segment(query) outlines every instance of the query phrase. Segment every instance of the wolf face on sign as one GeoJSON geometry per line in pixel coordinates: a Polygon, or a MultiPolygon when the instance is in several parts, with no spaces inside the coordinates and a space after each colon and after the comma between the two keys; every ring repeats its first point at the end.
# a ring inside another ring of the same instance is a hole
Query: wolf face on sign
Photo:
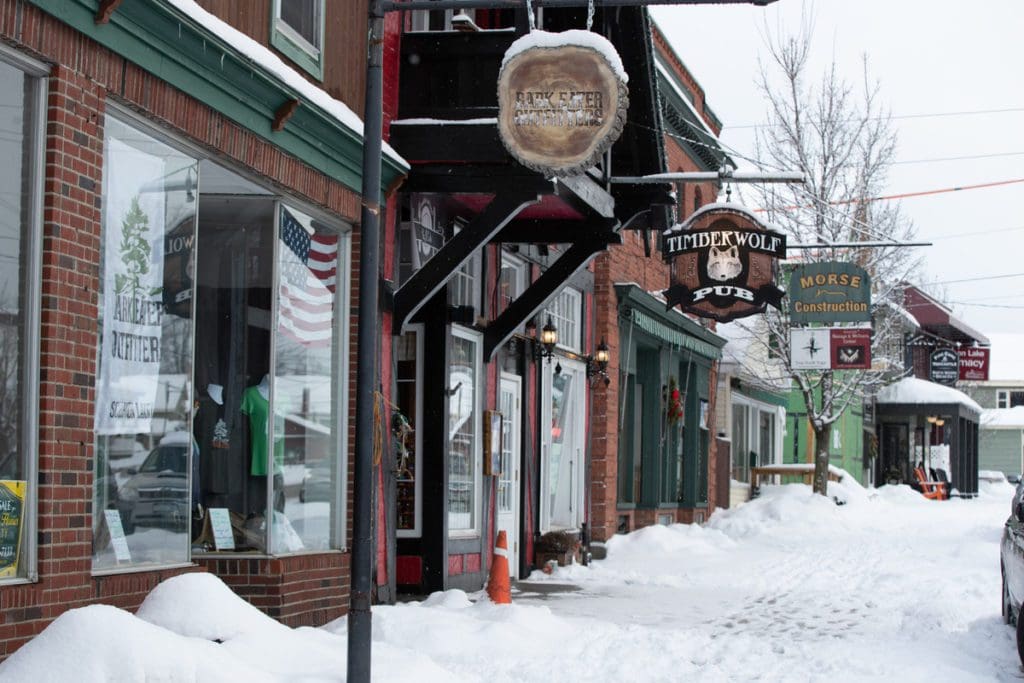
{"type": "Polygon", "coordinates": [[[707,274],[711,279],[722,282],[736,278],[742,271],[742,264],[739,258],[739,248],[735,245],[726,249],[721,249],[711,246],[708,252],[707,274]]]}

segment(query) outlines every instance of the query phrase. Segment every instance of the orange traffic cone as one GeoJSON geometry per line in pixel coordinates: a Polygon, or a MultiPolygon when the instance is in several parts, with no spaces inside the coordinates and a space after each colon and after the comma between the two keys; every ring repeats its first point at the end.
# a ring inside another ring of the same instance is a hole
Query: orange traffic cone
{"type": "Polygon", "coordinates": [[[511,604],[511,593],[506,534],[505,530],[500,530],[497,537],[487,587],[487,592],[492,602],[499,604],[511,604]]]}

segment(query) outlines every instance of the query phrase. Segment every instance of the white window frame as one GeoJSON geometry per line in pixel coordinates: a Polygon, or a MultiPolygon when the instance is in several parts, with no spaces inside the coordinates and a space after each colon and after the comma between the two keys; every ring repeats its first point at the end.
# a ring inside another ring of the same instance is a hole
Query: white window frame
{"type": "MultiPolygon", "coordinates": [[[[482,276],[482,250],[478,248],[453,275],[448,285],[449,295],[449,304],[455,306],[472,306],[476,315],[480,315],[482,298],[481,284],[482,276]],[[465,291],[469,291],[469,300],[456,300],[456,294],[465,291]]],[[[467,223],[457,218],[453,227],[453,236],[461,231],[467,223]]]]}
{"type": "Polygon", "coordinates": [[[501,253],[501,262],[499,274],[498,309],[495,313],[495,318],[508,307],[501,299],[501,273],[507,269],[512,272],[511,289],[512,296],[508,303],[509,305],[524,292],[528,284],[528,263],[523,259],[519,257],[502,250],[501,253]]]}
{"type": "MultiPolygon", "coordinates": [[[[338,458],[340,492],[333,518],[335,531],[330,536],[331,550],[302,551],[274,554],[269,551],[255,554],[260,557],[275,557],[348,550],[347,519],[350,456],[348,442],[351,379],[351,315],[352,297],[351,286],[353,225],[339,216],[328,214],[305,199],[288,192],[275,191],[245,168],[239,168],[212,155],[207,150],[177,134],[158,127],[149,119],[126,107],[113,102],[107,102],[107,114],[150,135],[168,145],[194,156],[200,164],[207,162],[218,166],[265,191],[267,197],[295,208],[318,220],[338,227],[339,237],[336,294],[338,324],[335,330],[340,346],[336,399],[338,403],[340,440],[338,458]]],[[[154,566],[149,565],[119,570],[92,571],[93,576],[149,571],[153,571],[154,566]]],[[[276,361],[276,344],[272,335],[270,362],[272,367],[276,361]]],[[[275,250],[277,247],[278,211],[275,207],[275,250]]],[[[277,289],[279,272],[275,264],[273,288],[277,289]]],[[[272,302],[272,319],[276,320],[277,297],[272,302]]],[[[179,565],[159,565],[160,570],[179,565]]],[[[196,191],[200,193],[202,172],[196,191]]],[[[206,554],[190,552],[201,557],[206,554]]]]}
{"type": "Polygon", "coordinates": [[[996,391],[997,401],[996,407],[1000,409],[1007,408],[1009,407],[1009,390],[1003,390],[1001,389],[996,391]]]}
{"type": "MultiPolygon", "coordinates": [[[[453,324],[451,331],[451,335],[474,343],[475,352],[473,361],[474,367],[474,425],[475,435],[473,453],[473,460],[471,464],[473,493],[471,505],[473,523],[471,528],[448,530],[448,538],[472,538],[479,537],[481,532],[482,454],[482,413],[484,405],[483,395],[486,390],[486,378],[483,372],[483,334],[453,324]]],[[[446,504],[445,515],[449,514],[446,504]]]]}
{"type": "MultiPolygon", "coordinates": [[[[732,397],[732,409],[730,413],[730,430],[735,425],[734,417],[737,406],[743,406],[746,410],[746,418],[742,427],[746,441],[746,453],[734,452],[733,458],[741,457],[743,464],[742,469],[749,480],[749,474],[751,467],[748,460],[750,450],[758,450],[759,465],[772,464],[780,464],[782,455],[784,435],[779,426],[785,422],[785,413],[780,407],[752,399],[741,394],[734,393],[732,397]],[[760,419],[762,412],[772,416],[773,426],[771,458],[766,463],[765,454],[760,452],[760,419]]],[[[731,440],[734,445],[738,444],[737,434],[732,434],[731,440]]]]}
{"type": "Polygon", "coordinates": [[[547,323],[548,316],[558,331],[558,339],[557,348],[580,354],[582,347],[583,328],[582,291],[571,287],[566,287],[559,291],[544,310],[541,326],[547,323]]]}
{"type": "Polygon", "coordinates": [[[416,359],[415,364],[416,400],[416,414],[412,416],[414,428],[414,470],[415,474],[414,485],[414,515],[415,521],[412,529],[396,529],[396,537],[401,538],[420,538],[422,534],[422,482],[423,478],[422,461],[422,433],[423,417],[424,345],[425,325],[421,323],[407,325],[406,332],[416,334],[416,359]]]}
{"type": "MultiPolygon", "coordinates": [[[[294,208],[314,219],[336,228],[338,233],[337,274],[335,284],[335,323],[333,333],[338,351],[337,385],[332,399],[337,407],[338,432],[335,436],[335,446],[338,450],[337,460],[334,464],[339,489],[332,513],[328,541],[332,550],[346,550],[347,536],[346,514],[348,498],[348,459],[350,348],[349,340],[351,335],[350,323],[352,252],[351,244],[352,225],[338,217],[332,217],[292,197],[279,195],[275,201],[274,216],[273,292],[280,292],[280,254],[281,207],[294,208]]],[[[269,363],[271,368],[277,368],[278,330],[280,296],[273,295],[271,305],[272,328],[269,363]]],[[[309,554],[309,550],[273,553],[273,525],[266,530],[266,556],[279,557],[300,554],[309,554]]],[[[276,416],[273,374],[272,370],[270,386],[269,415],[276,416]]],[[[273,476],[267,476],[267,500],[269,506],[275,495],[273,476]]]]}
{"type": "Polygon", "coordinates": [[[22,549],[26,568],[25,576],[0,579],[0,586],[38,582],[38,480],[39,381],[40,359],[43,200],[45,183],[45,148],[49,66],[4,46],[0,46],[0,59],[10,67],[20,70],[32,84],[28,104],[34,117],[28,138],[23,142],[27,149],[26,160],[29,168],[23,170],[31,179],[26,183],[27,194],[24,198],[27,229],[26,260],[22,280],[24,286],[21,354],[24,362],[19,370],[23,387],[23,402],[20,420],[21,436],[19,447],[26,487],[22,511],[22,549]]]}

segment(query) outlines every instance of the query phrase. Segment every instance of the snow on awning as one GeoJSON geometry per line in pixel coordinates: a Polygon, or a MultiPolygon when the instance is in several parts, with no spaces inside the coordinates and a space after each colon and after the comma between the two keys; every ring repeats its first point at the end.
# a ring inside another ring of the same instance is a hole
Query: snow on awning
{"type": "MultiPolygon", "coordinates": [[[[347,128],[360,136],[364,136],[363,120],[344,103],[310,82],[268,48],[206,10],[194,0],[167,0],[170,4],[208,30],[266,72],[274,77],[347,128]]],[[[382,146],[383,154],[406,169],[410,168],[408,162],[385,142],[382,146]]]]}
{"type": "Polygon", "coordinates": [[[960,404],[975,412],[980,414],[982,410],[981,406],[968,396],[959,390],[915,377],[906,377],[886,387],[879,392],[876,398],[876,404],[960,404]]]}

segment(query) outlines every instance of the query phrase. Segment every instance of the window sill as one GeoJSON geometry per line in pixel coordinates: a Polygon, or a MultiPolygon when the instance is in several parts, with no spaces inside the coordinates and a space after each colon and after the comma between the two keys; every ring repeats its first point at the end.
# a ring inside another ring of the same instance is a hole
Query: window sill
{"type": "Polygon", "coordinates": [[[98,570],[91,571],[91,578],[99,578],[117,575],[171,570],[197,567],[198,565],[193,562],[183,562],[185,563],[163,564],[156,564],[98,570]]]}

